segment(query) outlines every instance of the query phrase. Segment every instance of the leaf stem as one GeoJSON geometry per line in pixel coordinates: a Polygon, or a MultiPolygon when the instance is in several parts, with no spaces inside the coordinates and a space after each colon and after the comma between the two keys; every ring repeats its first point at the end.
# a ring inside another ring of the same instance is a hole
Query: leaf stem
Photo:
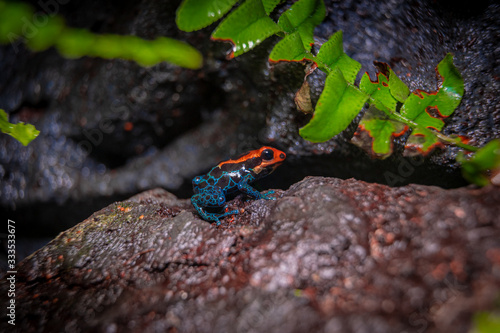
{"type": "MultiPolygon", "coordinates": [[[[437,137],[442,141],[448,144],[451,144],[472,152],[477,152],[480,148],[463,143],[460,138],[454,138],[447,136],[440,132],[432,130],[422,126],[415,122],[405,117],[399,113],[386,107],[382,111],[386,113],[390,117],[393,119],[403,123],[407,125],[413,129],[422,129],[431,131],[437,137]]],[[[374,105],[376,100],[371,96],[369,98],[369,104],[374,105]]]]}
{"type": "MultiPolygon", "coordinates": [[[[477,152],[480,148],[463,143],[460,138],[454,138],[447,136],[440,132],[431,130],[433,134],[434,134],[442,141],[446,143],[455,145],[469,151],[473,152],[477,152]]],[[[411,120],[396,112],[391,112],[390,117],[404,123],[413,129],[418,129],[423,127],[411,120]]],[[[428,130],[428,128],[424,128],[428,130]]]]}

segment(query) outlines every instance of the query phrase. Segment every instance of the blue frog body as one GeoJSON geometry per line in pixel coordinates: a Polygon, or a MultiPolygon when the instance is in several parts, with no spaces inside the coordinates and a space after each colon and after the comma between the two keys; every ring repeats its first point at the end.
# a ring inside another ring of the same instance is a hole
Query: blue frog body
{"type": "Polygon", "coordinates": [[[270,196],[274,192],[272,191],[262,194],[252,187],[251,183],[268,175],[274,171],[278,166],[282,164],[286,157],[286,153],[274,148],[264,146],[257,150],[251,151],[233,160],[223,161],[213,168],[205,175],[197,176],[192,180],[194,194],[191,198],[192,203],[198,213],[204,220],[214,222],[220,225],[219,219],[228,216],[238,214],[238,210],[227,211],[226,206],[226,199],[227,195],[238,191],[246,194],[256,199],[275,199],[270,196]],[[207,212],[206,208],[222,208],[226,211],[222,213],[207,212]]]}

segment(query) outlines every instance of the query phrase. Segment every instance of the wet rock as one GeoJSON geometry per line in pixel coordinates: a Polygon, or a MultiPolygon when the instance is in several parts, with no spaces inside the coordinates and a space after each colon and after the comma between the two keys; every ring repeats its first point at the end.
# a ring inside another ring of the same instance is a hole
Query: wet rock
{"type": "MultiPolygon", "coordinates": [[[[58,11],[71,26],[88,29],[97,33],[133,34],[150,39],[160,36],[167,36],[188,42],[203,52],[205,64],[201,71],[191,71],[164,64],[145,69],[132,62],[86,58],[74,60],[63,58],[52,49],[34,54],[20,46],[16,51],[9,45],[0,47],[0,107],[9,112],[11,120],[33,123],[42,134],[26,148],[8,136],[0,134],[0,200],[2,218],[10,218],[30,225],[24,236],[52,236],[107,204],[150,188],[163,187],[181,197],[190,196],[190,178],[207,170],[217,162],[265,144],[275,146],[287,152],[288,162],[281,176],[274,176],[273,186],[284,188],[308,175],[319,175],[358,179],[398,186],[410,183],[430,184],[450,188],[466,185],[454,160],[457,149],[449,148],[426,159],[414,159],[401,156],[401,144],[397,145],[395,155],[383,161],[373,160],[348,142],[356,126],[352,125],[343,134],[325,143],[313,144],[300,138],[298,130],[310,117],[297,111],[292,98],[303,81],[304,66],[300,64],[270,65],[267,58],[278,38],[271,38],[250,52],[232,60],[224,59],[228,44],[210,41],[209,36],[214,26],[195,33],[183,33],[175,27],[175,11],[180,1],[153,2],[149,1],[74,1],[59,6],[58,11]]],[[[499,5],[482,0],[471,12],[469,3],[452,4],[432,1],[397,1],[380,2],[329,1],[326,19],[315,31],[316,49],[336,31],[343,30],[345,52],[362,64],[362,71],[374,72],[373,60],[388,62],[411,89],[434,89],[436,84],[434,68],[447,52],[455,53],[455,63],[464,77],[466,94],[455,114],[447,120],[446,133],[470,136],[472,144],[481,145],[500,134],[500,120],[498,66],[499,5]]],[[[314,101],[322,90],[325,76],[318,72],[309,77],[314,101]]]]}
{"type": "MultiPolygon", "coordinates": [[[[500,290],[500,189],[493,187],[444,190],[438,187],[415,185],[394,188],[360,181],[318,177],[309,177],[280,192],[276,201],[246,201],[241,195],[229,204],[240,209],[242,214],[224,220],[220,228],[205,222],[196,215],[188,200],[180,199],[163,190],[152,190],[106,207],[76,226],[64,232],[18,265],[16,292],[16,328],[24,332],[47,331],[113,331],[148,332],[160,331],[203,332],[265,331],[270,332],[399,332],[403,331],[468,332],[474,311],[492,308],[500,290]]],[[[8,285],[2,278],[0,297],[6,298],[8,285]]]]}

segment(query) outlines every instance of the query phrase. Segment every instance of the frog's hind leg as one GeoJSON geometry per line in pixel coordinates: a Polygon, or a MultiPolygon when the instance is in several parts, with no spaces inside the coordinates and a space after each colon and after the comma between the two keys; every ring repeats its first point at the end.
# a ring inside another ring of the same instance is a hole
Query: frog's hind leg
{"type": "Polygon", "coordinates": [[[234,210],[222,213],[214,213],[205,211],[203,208],[198,205],[194,203],[193,204],[198,213],[204,220],[217,223],[218,226],[222,223],[218,220],[220,219],[227,216],[239,214],[239,210],[234,210]]]}
{"type": "Polygon", "coordinates": [[[226,202],[224,193],[220,187],[214,186],[207,186],[202,193],[198,193],[191,197],[191,201],[198,213],[204,220],[208,221],[215,222],[220,225],[219,219],[226,216],[238,214],[240,212],[237,210],[233,210],[228,212],[220,213],[214,213],[208,212],[203,208],[208,207],[222,207],[226,208],[226,202]]]}

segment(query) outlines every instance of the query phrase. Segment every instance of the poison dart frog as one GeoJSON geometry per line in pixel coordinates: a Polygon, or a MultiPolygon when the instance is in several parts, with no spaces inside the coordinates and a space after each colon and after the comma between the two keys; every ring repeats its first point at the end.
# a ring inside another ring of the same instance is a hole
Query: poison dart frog
{"type": "Polygon", "coordinates": [[[286,157],[285,153],[275,148],[263,146],[259,149],[251,151],[237,158],[221,162],[213,168],[206,175],[197,176],[192,180],[193,188],[195,194],[191,197],[191,201],[198,213],[204,220],[215,222],[220,225],[219,219],[226,216],[238,214],[238,210],[227,211],[223,213],[206,212],[205,208],[224,208],[226,211],[226,196],[237,191],[242,192],[256,199],[274,199],[271,195],[275,191],[269,191],[263,195],[249,184],[272,173],[278,166],[282,164],[286,157]]]}

